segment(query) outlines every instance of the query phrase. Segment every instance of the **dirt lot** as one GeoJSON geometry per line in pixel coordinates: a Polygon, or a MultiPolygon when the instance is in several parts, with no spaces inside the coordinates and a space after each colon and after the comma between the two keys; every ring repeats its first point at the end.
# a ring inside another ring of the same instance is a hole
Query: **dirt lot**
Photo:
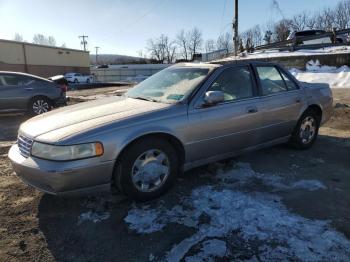
{"type": "MultiPolygon", "coordinates": [[[[278,261],[282,260],[303,261],[348,261],[350,254],[350,109],[350,94],[349,90],[334,90],[335,102],[335,115],[320,131],[320,136],[313,148],[307,151],[298,151],[283,145],[244,155],[233,159],[192,170],[180,176],[175,187],[162,198],[148,203],[134,203],[118,195],[107,194],[69,198],[60,198],[43,194],[25,185],[14,175],[7,157],[8,147],[16,137],[16,130],[25,117],[21,116],[0,117],[0,261],[201,261],[205,258],[221,261],[278,261]]],[[[73,96],[84,96],[78,93],[73,96]]]]}

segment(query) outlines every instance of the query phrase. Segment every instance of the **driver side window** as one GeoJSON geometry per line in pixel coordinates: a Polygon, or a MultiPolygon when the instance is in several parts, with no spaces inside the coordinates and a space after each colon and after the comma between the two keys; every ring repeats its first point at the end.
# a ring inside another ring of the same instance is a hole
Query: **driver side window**
{"type": "Polygon", "coordinates": [[[240,67],[238,68],[229,68],[224,71],[214,82],[207,91],[220,91],[224,93],[224,101],[233,101],[253,97],[253,85],[251,73],[248,67],[240,67]]]}

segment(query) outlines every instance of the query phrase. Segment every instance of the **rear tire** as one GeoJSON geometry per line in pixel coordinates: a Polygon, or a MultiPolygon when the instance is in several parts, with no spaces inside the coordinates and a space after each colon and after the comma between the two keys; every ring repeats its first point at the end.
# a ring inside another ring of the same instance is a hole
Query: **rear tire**
{"type": "Polygon", "coordinates": [[[31,102],[30,100],[28,111],[30,115],[39,115],[47,112],[51,110],[52,106],[51,100],[46,97],[39,96],[31,99],[31,102]]]}
{"type": "Polygon", "coordinates": [[[321,119],[319,115],[315,110],[309,109],[301,116],[293,133],[290,141],[293,146],[298,149],[307,149],[311,147],[315,141],[318,135],[319,128],[321,119]]]}
{"type": "Polygon", "coordinates": [[[147,201],[158,197],[167,191],[171,187],[175,180],[178,172],[178,157],[174,148],[165,140],[153,138],[145,139],[132,144],[125,150],[116,164],[114,175],[114,183],[122,193],[131,198],[140,201],[147,201]]]}

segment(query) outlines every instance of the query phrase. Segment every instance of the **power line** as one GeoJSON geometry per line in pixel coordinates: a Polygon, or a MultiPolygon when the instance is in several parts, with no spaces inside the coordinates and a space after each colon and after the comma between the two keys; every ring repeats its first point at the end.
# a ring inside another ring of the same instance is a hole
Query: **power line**
{"type": "Polygon", "coordinates": [[[82,38],[81,44],[83,45],[84,49],[84,51],[87,51],[86,47],[87,45],[87,40],[84,40],[88,38],[88,36],[86,35],[82,35],[78,37],[81,38],[82,38]]]}

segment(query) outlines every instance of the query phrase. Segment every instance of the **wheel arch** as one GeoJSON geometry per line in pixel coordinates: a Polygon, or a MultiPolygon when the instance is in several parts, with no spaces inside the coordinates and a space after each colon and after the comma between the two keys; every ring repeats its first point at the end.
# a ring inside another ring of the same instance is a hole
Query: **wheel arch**
{"type": "Polygon", "coordinates": [[[185,148],[183,144],[180,140],[180,139],[175,136],[172,134],[164,132],[150,132],[152,133],[147,133],[134,138],[124,145],[119,152],[119,153],[116,159],[116,163],[118,162],[123,154],[129,147],[138,142],[144,139],[151,138],[155,138],[164,140],[170,143],[176,151],[180,165],[181,166],[184,164],[185,160],[185,148]]]}
{"type": "Polygon", "coordinates": [[[310,104],[312,105],[309,105],[303,113],[304,113],[309,110],[311,110],[317,113],[319,123],[321,123],[322,119],[322,113],[323,115],[322,109],[319,105],[315,104],[310,104]]]}

